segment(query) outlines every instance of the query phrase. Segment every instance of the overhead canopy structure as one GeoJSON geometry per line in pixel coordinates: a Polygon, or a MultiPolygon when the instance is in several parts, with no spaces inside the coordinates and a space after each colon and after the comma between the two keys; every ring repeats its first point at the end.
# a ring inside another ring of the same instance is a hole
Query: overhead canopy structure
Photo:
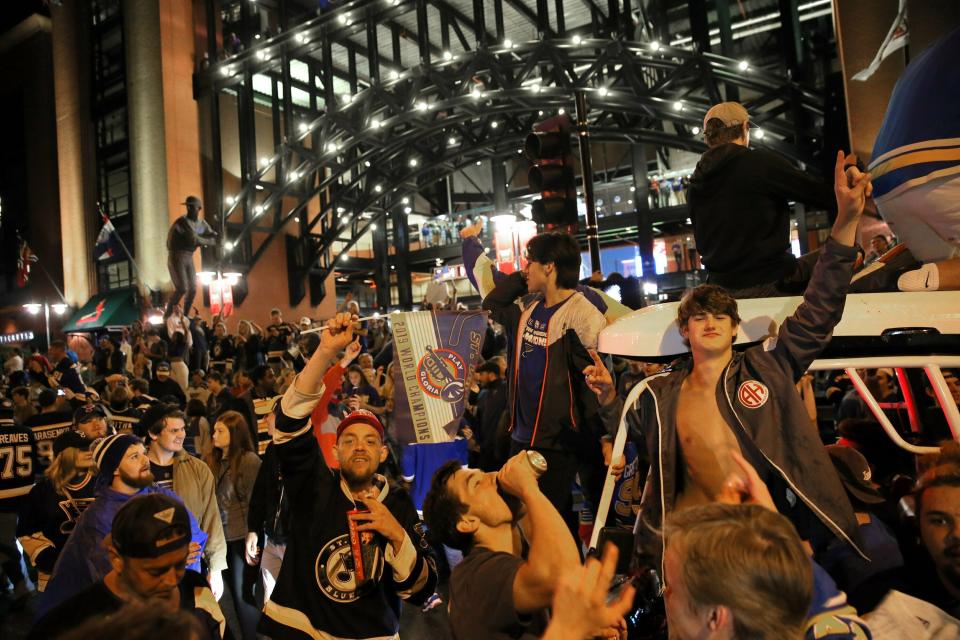
{"type": "Polygon", "coordinates": [[[95,295],[72,316],[63,329],[64,333],[92,332],[113,327],[125,327],[140,319],[140,311],[139,296],[135,288],[116,291],[112,291],[95,295]]]}
{"type": "MultiPolygon", "coordinates": [[[[762,143],[813,169],[816,149],[823,139],[824,100],[791,77],[711,52],[706,28],[694,48],[684,38],[670,39],[634,4],[609,3],[606,14],[597,2],[533,2],[517,0],[352,0],[331,4],[319,12],[295,2],[280,5],[287,8],[272,14],[266,3],[230,2],[220,14],[208,3],[208,59],[214,61],[197,72],[193,88],[211,122],[213,167],[225,167],[220,139],[221,101],[228,111],[236,104],[240,164],[229,172],[215,171],[211,183],[222,208],[215,215],[224,242],[217,259],[242,273],[251,270],[277,236],[286,240],[291,303],[298,303],[310,288],[311,301],[318,304],[326,276],[350,259],[346,254],[363,234],[383,229],[389,214],[397,247],[396,276],[406,269],[405,197],[415,194],[443,212],[455,199],[446,180],[466,167],[492,162],[493,204],[509,178],[504,172],[504,159],[517,157],[522,141],[538,118],[572,110],[574,91],[584,91],[590,103],[589,132],[594,141],[699,151],[704,148],[698,134],[704,112],[721,99],[741,99],[765,133],[762,143]],[[217,32],[225,43],[241,34],[242,46],[221,52],[217,32]],[[265,154],[263,125],[272,130],[273,148],[265,154]],[[256,110],[268,105],[271,118],[258,124],[256,110]],[[283,228],[298,222],[298,233],[284,236],[283,228]],[[264,20],[280,29],[263,30],[264,20]]],[[[815,15],[793,7],[783,25],[830,14],[829,3],[817,2],[815,15]]],[[[707,14],[690,3],[691,15],[707,14]]],[[[665,14],[657,23],[667,28],[665,14]]]]}

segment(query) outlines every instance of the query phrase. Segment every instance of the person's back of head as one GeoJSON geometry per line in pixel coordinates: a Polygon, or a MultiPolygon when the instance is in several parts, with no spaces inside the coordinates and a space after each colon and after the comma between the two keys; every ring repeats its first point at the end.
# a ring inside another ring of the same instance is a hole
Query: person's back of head
{"type": "Polygon", "coordinates": [[[131,390],[134,394],[147,394],[149,390],[149,382],[142,378],[135,378],[130,382],[130,386],[131,390]]]}
{"type": "Polygon", "coordinates": [[[715,105],[706,113],[703,123],[703,132],[704,140],[711,149],[724,144],[739,144],[745,146],[748,142],[749,115],[745,108],[738,102],[724,102],[715,105]]]}
{"type": "Polygon", "coordinates": [[[714,503],[677,512],[668,518],[665,527],[666,549],[664,558],[668,620],[671,630],[721,620],[732,626],[730,637],[770,640],[802,637],[806,618],[812,599],[812,566],[795,528],[784,516],[757,505],[729,505],[714,503]]]}
{"type": "Polygon", "coordinates": [[[476,367],[476,371],[478,374],[483,373],[491,374],[495,379],[499,379],[501,376],[501,369],[499,364],[491,360],[482,363],[476,367]]]}
{"type": "Polygon", "coordinates": [[[93,617],[71,631],[59,636],[62,640],[85,640],[102,637],[121,637],[127,640],[169,640],[173,638],[180,640],[198,640],[208,637],[207,633],[195,616],[183,609],[171,610],[167,607],[159,606],[154,602],[132,602],[125,605],[113,614],[93,617]]]}
{"type": "Polygon", "coordinates": [[[201,417],[206,415],[206,405],[200,400],[195,398],[188,401],[186,407],[186,415],[189,417],[201,417]]]}
{"type": "Polygon", "coordinates": [[[130,394],[126,385],[118,385],[111,391],[108,399],[110,407],[112,411],[125,411],[129,406],[130,394]]]}

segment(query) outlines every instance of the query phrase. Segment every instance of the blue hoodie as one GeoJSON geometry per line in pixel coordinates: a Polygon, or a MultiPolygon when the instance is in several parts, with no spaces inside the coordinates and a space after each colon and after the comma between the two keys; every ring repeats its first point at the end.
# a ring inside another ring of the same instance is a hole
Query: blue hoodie
{"type": "MultiPolygon", "coordinates": [[[[152,484],[133,495],[121,493],[107,486],[101,487],[97,492],[95,501],[84,511],[57,560],[52,576],[39,600],[35,619],[39,620],[55,607],[77,593],[104,578],[111,569],[108,551],[102,543],[111,530],[113,519],[119,509],[132,497],[154,493],[161,493],[182,502],[179,497],[167,489],[152,484]]],[[[201,545],[201,555],[208,536],[200,528],[193,514],[188,511],[191,524],[191,541],[201,545]]],[[[199,559],[186,568],[200,572],[199,559]]]]}

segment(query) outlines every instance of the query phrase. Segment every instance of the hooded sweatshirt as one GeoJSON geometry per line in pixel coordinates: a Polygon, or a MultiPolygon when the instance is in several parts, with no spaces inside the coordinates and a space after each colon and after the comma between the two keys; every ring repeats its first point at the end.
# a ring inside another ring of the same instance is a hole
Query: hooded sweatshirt
{"type": "MultiPolygon", "coordinates": [[[[161,493],[181,502],[180,497],[168,490],[156,485],[150,485],[131,495],[119,492],[106,485],[97,488],[95,500],[83,512],[62,550],[54,568],[52,577],[38,602],[36,620],[40,619],[49,611],[75,594],[102,579],[111,569],[108,550],[102,543],[111,530],[114,517],[121,507],[132,497],[153,493],[161,493]]],[[[191,542],[199,544],[202,552],[207,540],[207,534],[203,532],[192,513],[188,510],[191,526],[191,542]]],[[[200,564],[198,559],[186,568],[200,572],[200,564]]]]}
{"type": "Polygon", "coordinates": [[[752,149],[731,143],[711,148],[701,156],[691,180],[688,197],[697,249],[708,272],[710,283],[733,289],[745,288],[775,282],[793,273],[796,268],[796,259],[790,251],[790,201],[802,202],[820,209],[836,209],[832,188],[827,183],[795,168],[782,156],[764,149],[752,149]]]}

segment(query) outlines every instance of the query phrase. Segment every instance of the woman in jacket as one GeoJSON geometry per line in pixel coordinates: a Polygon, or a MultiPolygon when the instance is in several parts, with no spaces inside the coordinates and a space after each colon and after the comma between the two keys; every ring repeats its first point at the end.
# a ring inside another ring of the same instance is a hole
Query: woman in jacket
{"type": "Polygon", "coordinates": [[[18,540],[38,572],[37,589],[42,592],[45,588],[61,551],[81,514],[94,500],[94,476],[92,455],[87,449],[89,441],[75,431],[68,431],[53,441],[54,458],[45,472],[45,477],[34,485],[27,499],[21,503],[17,528],[18,540]]]}
{"type": "Polygon", "coordinates": [[[212,436],[212,449],[203,456],[216,480],[216,490],[227,547],[227,568],[226,579],[241,628],[241,636],[246,640],[255,640],[259,610],[244,599],[245,568],[244,545],[247,529],[247,518],[251,496],[261,462],[253,448],[249,428],[243,415],[235,411],[227,411],[221,415],[214,426],[212,436]]]}

